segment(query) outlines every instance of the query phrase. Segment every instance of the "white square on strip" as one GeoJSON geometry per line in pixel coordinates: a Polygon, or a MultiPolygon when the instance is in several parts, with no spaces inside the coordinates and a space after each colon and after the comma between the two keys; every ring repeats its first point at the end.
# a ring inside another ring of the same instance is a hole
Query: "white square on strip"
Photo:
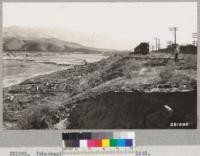
{"type": "Polygon", "coordinates": [[[128,138],[131,139],[135,139],[135,132],[128,132],[128,138]]]}
{"type": "Polygon", "coordinates": [[[80,140],[80,147],[88,147],[87,144],[87,140],[80,140]]]}
{"type": "Polygon", "coordinates": [[[121,132],[120,135],[121,139],[129,139],[128,134],[128,132],[121,132]]]}

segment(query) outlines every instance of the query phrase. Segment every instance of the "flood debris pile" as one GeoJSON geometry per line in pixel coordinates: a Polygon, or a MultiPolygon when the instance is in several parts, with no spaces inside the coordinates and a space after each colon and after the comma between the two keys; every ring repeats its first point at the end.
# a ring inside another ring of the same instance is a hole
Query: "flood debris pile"
{"type": "Polygon", "coordinates": [[[67,128],[90,129],[103,128],[109,129],[140,128],[196,128],[196,110],[197,104],[196,97],[197,85],[196,76],[197,72],[195,59],[196,55],[184,55],[178,62],[174,62],[172,58],[166,57],[160,58],[150,54],[136,57],[131,54],[115,54],[112,56],[95,63],[88,63],[84,65],[76,65],[69,69],[45,75],[35,77],[27,80],[20,84],[4,88],[4,124],[7,129],[60,129],[67,128]],[[170,127],[172,122],[182,123],[186,121],[190,124],[186,127],[170,127]]]}

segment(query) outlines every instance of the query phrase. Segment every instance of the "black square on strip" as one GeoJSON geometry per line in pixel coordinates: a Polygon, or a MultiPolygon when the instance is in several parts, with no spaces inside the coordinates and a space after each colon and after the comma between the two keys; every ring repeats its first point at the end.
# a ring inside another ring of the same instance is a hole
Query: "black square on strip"
{"type": "Polygon", "coordinates": [[[69,133],[62,133],[62,140],[69,140],[69,133]]]}
{"type": "Polygon", "coordinates": [[[80,141],[78,140],[73,140],[73,147],[80,147],[80,141]]]}
{"type": "Polygon", "coordinates": [[[73,141],[71,140],[67,140],[63,141],[65,142],[65,147],[73,147],[73,141]]]}
{"type": "Polygon", "coordinates": [[[87,140],[92,138],[92,134],[88,132],[86,133],[84,133],[84,139],[86,139],[87,140]]]}
{"type": "Polygon", "coordinates": [[[72,140],[77,140],[79,135],[79,133],[69,133],[69,139],[72,140]]]}
{"type": "Polygon", "coordinates": [[[81,140],[85,139],[84,134],[85,133],[80,133],[78,137],[79,140],[81,140]]]}

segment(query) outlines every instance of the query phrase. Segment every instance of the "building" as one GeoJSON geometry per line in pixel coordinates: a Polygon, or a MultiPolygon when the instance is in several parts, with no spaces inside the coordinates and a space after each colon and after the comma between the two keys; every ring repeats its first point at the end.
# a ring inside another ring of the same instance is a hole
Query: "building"
{"type": "Polygon", "coordinates": [[[143,42],[139,44],[134,50],[134,54],[140,54],[144,55],[149,54],[149,43],[145,42],[143,42]]]}

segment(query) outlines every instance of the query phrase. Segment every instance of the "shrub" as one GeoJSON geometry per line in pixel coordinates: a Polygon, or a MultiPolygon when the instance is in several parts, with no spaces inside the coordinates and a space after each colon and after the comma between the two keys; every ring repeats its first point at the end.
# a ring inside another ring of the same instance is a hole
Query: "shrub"
{"type": "Polygon", "coordinates": [[[45,105],[35,105],[37,106],[33,106],[27,109],[18,120],[17,123],[17,127],[20,129],[44,129],[49,128],[48,117],[52,110],[49,106],[45,105]]]}
{"type": "Polygon", "coordinates": [[[4,106],[3,113],[3,120],[5,121],[12,122],[13,120],[13,118],[12,113],[9,113],[8,108],[4,106]]]}
{"type": "Polygon", "coordinates": [[[90,88],[91,88],[89,84],[89,80],[85,79],[81,79],[83,80],[80,80],[79,84],[77,85],[75,89],[76,91],[76,93],[81,93],[81,92],[86,90],[90,88]]]}
{"type": "Polygon", "coordinates": [[[88,83],[91,84],[89,85],[93,87],[97,85],[97,83],[101,82],[102,81],[101,77],[101,73],[99,71],[95,71],[95,72],[88,74],[88,83]]]}
{"type": "Polygon", "coordinates": [[[128,60],[125,64],[122,70],[124,71],[122,71],[124,76],[129,79],[133,78],[133,77],[137,76],[137,74],[139,70],[142,66],[141,64],[135,61],[134,60],[133,58],[132,60],[128,60]]]}
{"type": "Polygon", "coordinates": [[[74,86],[73,90],[72,95],[75,95],[80,93],[84,91],[86,91],[96,86],[102,82],[101,73],[97,71],[95,71],[93,72],[88,74],[87,77],[84,78],[80,80],[78,84],[74,86]]]}
{"type": "Polygon", "coordinates": [[[169,80],[173,75],[174,71],[173,67],[169,66],[165,66],[167,67],[161,71],[159,75],[161,79],[162,82],[165,82],[169,80]]]}
{"type": "Polygon", "coordinates": [[[182,57],[184,57],[184,63],[181,67],[181,69],[197,69],[197,55],[187,54],[186,54],[182,57]]]}

